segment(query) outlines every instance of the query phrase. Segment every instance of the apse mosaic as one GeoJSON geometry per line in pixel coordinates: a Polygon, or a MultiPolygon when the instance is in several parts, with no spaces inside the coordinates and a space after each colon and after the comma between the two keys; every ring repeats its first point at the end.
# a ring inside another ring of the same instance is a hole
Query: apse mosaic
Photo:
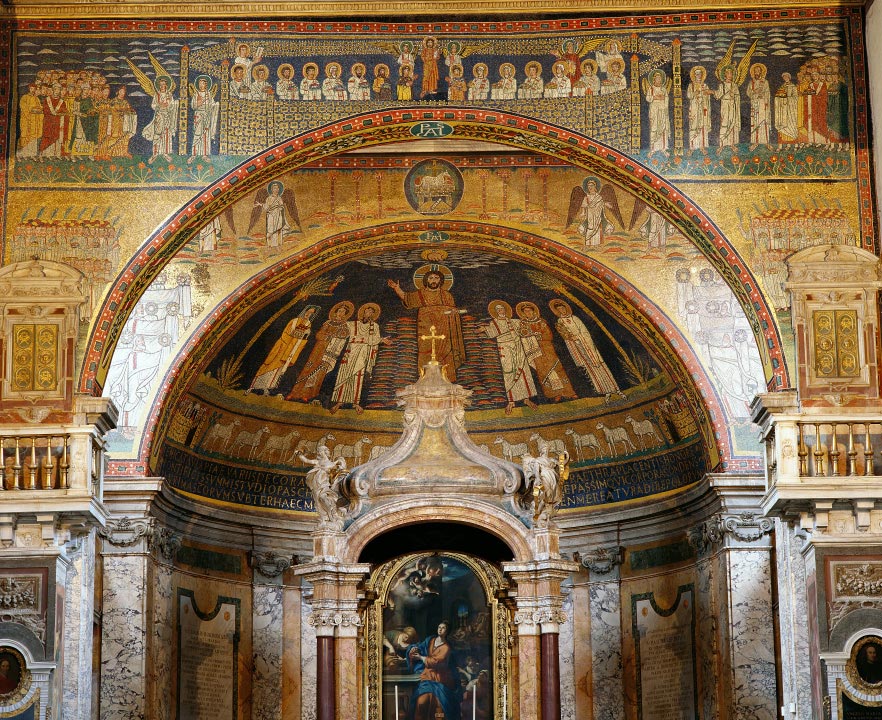
{"type": "Polygon", "coordinates": [[[303,31],[256,34],[83,33],[58,35],[23,30],[15,33],[17,130],[12,180],[17,184],[204,185],[243,160],[294,135],[358,113],[417,103],[495,108],[555,123],[597,139],[667,175],[688,178],[854,178],[856,127],[853,69],[848,61],[850,30],[857,17],[742,23],[676,18],[663,31],[649,27],[580,31],[526,22],[525,32],[425,32],[425,26],[388,27],[374,36],[322,33],[318,24],[303,31]]]}
{"type": "MultiPolygon", "coordinates": [[[[544,443],[574,459],[565,508],[622,501],[695,482],[707,465],[692,400],[678,389],[662,363],[596,299],[545,271],[485,250],[437,247],[376,253],[350,261],[287,292],[256,312],[220,347],[184,400],[171,413],[159,470],[180,490],[219,500],[299,510],[311,507],[301,484],[303,454],[315,453],[320,444],[349,468],[382,455],[399,437],[403,424],[395,393],[418,379],[420,370],[434,356],[448,379],[472,392],[465,420],[471,436],[484,451],[514,462],[544,443]],[[610,477],[609,466],[627,468],[628,481],[610,477]]],[[[752,370],[730,362],[724,370],[730,374],[752,370]]],[[[127,358],[125,368],[147,366],[127,358]]]]}

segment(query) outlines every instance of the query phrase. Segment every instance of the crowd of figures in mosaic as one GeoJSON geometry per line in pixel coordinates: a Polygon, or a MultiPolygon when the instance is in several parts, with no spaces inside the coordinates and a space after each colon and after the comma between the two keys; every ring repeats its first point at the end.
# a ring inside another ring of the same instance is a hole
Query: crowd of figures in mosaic
{"type": "Polygon", "coordinates": [[[333,40],[314,36],[121,40],[83,37],[65,41],[23,35],[18,38],[17,181],[106,182],[194,182],[225,167],[215,156],[249,156],[298,133],[355,113],[420,102],[496,107],[568,126],[640,158],[654,158],[670,171],[690,174],[787,175],[807,159],[806,148],[823,149],[822,163],[807,161],[810,175],[847,176],[852,168],[851,82],[842,24],[827,22],[797,28],[769,25],[747,29],[730,27],[622,34],[600,33],[509,38],[494,36],[390,36],[388,40],[333,40]],[[48,174],[41,162],[114,162],[122,171],[114,174],[86,163],[77,170],[63,163],[48,174]],[[744,153],[757,153],[757,168],[745,163],[744,153]]]}

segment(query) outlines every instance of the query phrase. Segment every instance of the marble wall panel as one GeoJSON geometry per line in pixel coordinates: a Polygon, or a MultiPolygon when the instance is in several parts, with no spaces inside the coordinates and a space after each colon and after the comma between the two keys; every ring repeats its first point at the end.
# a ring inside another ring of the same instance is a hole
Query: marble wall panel
{"type": "Polygon", "coordinates": [[[279,585],[254,584],[252,595],[252,655],[254,662],[252,681],[252,701],[251,716],[252,720],[281,720],[282,716],[283,598],[283,588],[279,585]]]}
{"type": "Polygon", "coordinates": [[[148,556],[144,554],[119,555],[107,553],[104,557],[103,594],[103,616],[101,654],[101,720],[144,720],[146,707],[146,624],[145,599],[147,592],[145,587],[148,556]]]}
{"type": "Polygon", "coordinates": [[[624,689],[623,685],[622,638],[622,620],[620,586],[619,582],[590,582],[589,587],[590,609],[592,684],[589,691],[593,708],[593,720],[624,720],[625,714],[623,705],[624,689]]]}

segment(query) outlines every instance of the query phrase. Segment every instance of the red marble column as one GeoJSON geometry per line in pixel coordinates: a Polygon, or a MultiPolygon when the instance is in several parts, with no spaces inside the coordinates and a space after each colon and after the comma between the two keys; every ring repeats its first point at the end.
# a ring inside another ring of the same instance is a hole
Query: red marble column
{"type": "Polygon", "coordinates": [[[317,720],[336,720],[336,704],[335,681],[336,672],[335,663],[335,636],[317,636],[317,720]]]}
{"type": "Polygon", "coordinates": [[[557,632],[542,632],[540,642],[541,709],[541,720],[560,720],[561,716],[559,654],[559,636],[557,632]]]}

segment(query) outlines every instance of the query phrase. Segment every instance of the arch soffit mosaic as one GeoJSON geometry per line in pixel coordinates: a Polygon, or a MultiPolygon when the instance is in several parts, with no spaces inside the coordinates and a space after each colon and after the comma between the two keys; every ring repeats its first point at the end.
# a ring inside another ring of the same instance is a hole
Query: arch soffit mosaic
{"type": "Polygon", "coordinates": [[[208,187],[158,229],[127,264],[113,284],[91,330],[79,384],[82,392],[100,393],[124,324],[140,297],[160,271],[208,220],[272,179],[309,164],[352,150],[422,139],[419,130],[425,123],[440,122],[451,126],[450,139],[489,142],[554,157],[611,182],[638,197],[674,225],[702,252],[733,292],[750,323],[758,347],[768,385],[779,390],[790,385],[780,337],[771,312],[745,262],[706,214],[672,185],[628,157],[579,134],[534,119],[500,112],[454,108],[434,109],[416,108],[355,116],[296,137],[256,156],[208,187]]]}

